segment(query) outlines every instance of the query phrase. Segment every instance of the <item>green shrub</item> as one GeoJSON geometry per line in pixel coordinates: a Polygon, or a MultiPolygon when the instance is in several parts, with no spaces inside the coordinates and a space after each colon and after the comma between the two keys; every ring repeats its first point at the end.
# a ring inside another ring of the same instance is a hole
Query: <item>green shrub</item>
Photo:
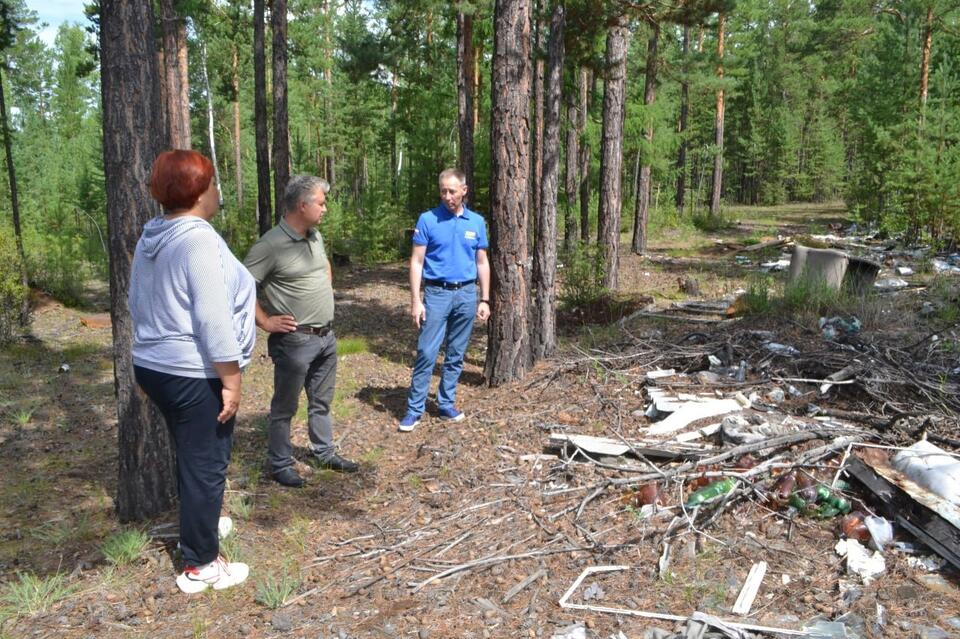
{"type": "Polygon", "coordinates": [[[701,231],[706,232],[713,232],[730,228],[735,225],[721,215],[713,216],[706,212],[694,214],[691,219],[694,226],[701,231]]]}
{"type": "Polygon", "coordinates": [[[102,546],[101,550],[108,561],[115,566],[129,565],[138,559],[148,543],[149,539],[144,531],[137,529],[132,529],[117,533],[108,538],[102,546]]]}
{"type": "Polygon", "coordinates": [[[749,315],[760,315],[769,313],[773,310],[775,303],[773,292],[773,280],[768,276],[762,275],[758,275],[751,278],[748,283],[746,292],[743,299],[744,303],[744,311],[749,315]]]}
{"type": "Polygon", "coordinates": [[[572,250],[564,252],[560,260],[563,266],[559,298],[560,304],[568,308],[583,307],[595,302],[609,293],[603,285],[603,277],[604,273],[601,250],[597,245],[580,245],[572,250]]]}
{"type": "Polygon", "coordinates": [[[0,344],[9,341],[13,335],[16,327],[20,325],[21,321],[20,312],[27,299],[28,291],[22,286],[21,277],[21,265],[12,232],[3,227],[0,231],[0,344]]]}
{"type": "Polygon", "coordinates": [[[26,251],[31,284],[45,291],[67,306],[76,306],[82,300],[85,279],[91,275],[91,269],[83,253],[84,238],[73,234],[48,234],[29,238],[29,245],[26,251]]]}
{"type": "Polygon", "coordinates": [[[285,567],[279,578],[275,577],[272,572],[265,575],[263,579],[258,583],[254,600],[270,609],[275,609],[280,607],[296,592],[300,585],[300,580],[289,575],[288,571],[285,567]]]}
{"type": "Polygon", "coordinates": [[[46,578],[38,577],[31,574],[20,573],[18,580],[7,583],[0,592],[0,603],[4,604],[0,612],[0,616],[18,616],[33,615],[47,610],[54,604],[70,595],[75,590],[75,586],[69,585],[66,576],[59,573],[46,578]]]}
{"type": "Polygon", "coordinates": [[[337,352],[338,356],[342,356],[368,352],[369,348],[366,339],[362,337],[342,337],[337,339],[337,352]]]}

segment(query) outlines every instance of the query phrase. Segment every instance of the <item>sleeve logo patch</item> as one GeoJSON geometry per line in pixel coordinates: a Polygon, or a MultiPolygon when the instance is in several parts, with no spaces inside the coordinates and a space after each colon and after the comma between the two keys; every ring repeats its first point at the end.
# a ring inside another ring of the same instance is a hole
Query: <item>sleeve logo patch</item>
{"type": "Polygon", "coordinates": [[[477,234],[476,232],[471,230],[467,230],[464,234],[465,239],[471,240],[475,240],[477,238],[477,234]]]}

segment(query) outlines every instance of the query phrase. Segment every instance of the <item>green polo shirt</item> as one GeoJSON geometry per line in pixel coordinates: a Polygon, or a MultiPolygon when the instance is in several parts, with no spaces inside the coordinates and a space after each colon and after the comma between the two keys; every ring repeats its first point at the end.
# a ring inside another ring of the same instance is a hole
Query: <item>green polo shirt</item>
{"type": "Polygon", "coordinates": [[[252,246],[243,263],[257,281],[259,303],[269,315],[292,315],[299,325],[320,327],[333,321],[334,313],[333,289],[330,279],[329,266],[322,237],[316,229],[311,229],[306,238],[300,235],[282,219],[280,223],[265,234],[252,246]]]}

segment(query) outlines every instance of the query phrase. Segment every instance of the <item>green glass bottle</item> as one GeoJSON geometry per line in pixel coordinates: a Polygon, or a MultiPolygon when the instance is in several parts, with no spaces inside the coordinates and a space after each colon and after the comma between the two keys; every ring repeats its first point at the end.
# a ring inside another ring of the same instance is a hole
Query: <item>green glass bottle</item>
{"type": "Polygon", "coordinates": [[[685,506],[688,508],[693,508],[727,493],[731,491],[736,485],[736,479],[732,478],[727,478],[714,482],[698,490],[691,494],[685,506]]]}

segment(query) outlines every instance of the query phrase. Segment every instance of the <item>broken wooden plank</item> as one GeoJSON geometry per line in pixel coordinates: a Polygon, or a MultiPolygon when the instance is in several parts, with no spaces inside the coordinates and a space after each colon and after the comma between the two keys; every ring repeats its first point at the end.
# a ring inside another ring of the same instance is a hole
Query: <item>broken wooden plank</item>
{"type": "MultiPolygon", "coordinates": [[[[685,616],[636,610],[632,609],[569,603],[569,599],[586,577],[598,573],[628,570],[631,566],[620,565],[588,567],[584,570],[559,600],[560,608],[583,610],[635,617],[673,621],[687,621],[691,616],[685,616]]],[[[802,636],[809,636],[806,631],[779,628],[729,621],[720,619],[725,624],[732,627],[755,632],[760,632],[777,635],[802,636]]]]}
{"type": "Polygon", "coordinates": [[[620,456],[630,451],[630,446],[625,444],[621,441],[606,438],[581,435],[571,435],[559,433],[552,433],[550,436],[551,442],[559,443],[568,442],[588,453],[607,456],[620,456]]]}
{"type": "Polygon", "coordinates": [[[785,246],[792,242],[792,238],[788,236],[789,237],[779,238],[747,246],[737,251],[739,253],[760,251],[764,249],[785,246]]]}
{"type": "Polygon", "coordinates": [[[730,413],[741,412],[743,407],[736,399],[715,399],[707,401],[687,402],[663,420],[652,425],[647,430],[647,434],[662,434],[671,433],[682,429],[692,423],[701,419],[720,416],[730,413]]]}
{"type": "Polygon", "coordinates": [[[857,456],[852,456],[848,461],[847,472],[861,483],[876,496],[882,505],[881,511],[957,568],[960,569],[960,510],[916,484],[894,469],[879,464],[872,466],[857,456]]]}
{"type": "Polygon", "coordinates": [[[568,444],[572,445],[588,454],[609,457],[618,457],[631,453],[663,459],[671,459],[693,457],[698,457],[714,451],[715,447],[676,442],[666,444],[659,440],[649,439],[627,442],[607,438],[582,435],[573,435],[561,433],[551,433],[547,450],[563,449],[568,444]]]}
{"type": "Polygon", "coordinates": [[[758,593],[759,589],[768,567],[767,562],[761,561],[752,566],[732,610],[733,614],[747,615],[758,593]]]}
{"type": "Polygon", "coordinates": [[[681,443],[687,443],[692,442],[701,438],[711,436],[717,433],[721,427],[721,423],[716,423],[696,430],[677,434],[672,440],[668,440],[666,443],[670,444],[674,442],[681,443]]]}

